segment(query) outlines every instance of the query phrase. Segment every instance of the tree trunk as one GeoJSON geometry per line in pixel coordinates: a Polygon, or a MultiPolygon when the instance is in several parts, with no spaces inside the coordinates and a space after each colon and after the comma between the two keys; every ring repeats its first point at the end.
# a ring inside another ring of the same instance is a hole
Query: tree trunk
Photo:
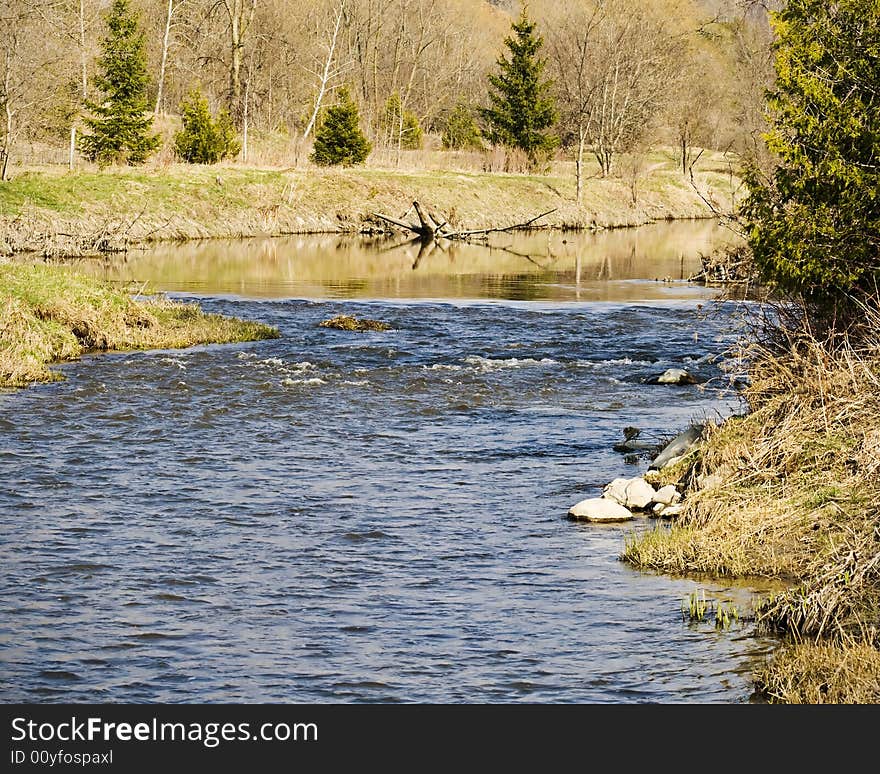
{"type": "Polygon", "coordinates": [[[241,101],[242,91],[241,70],[247,32],[254,18],[257,0],[249,0],[249,7],[246,11],[247,0],[223,0],[223,4],[229,18],[229,37],[231,57],[229,75],[229,112],[239,122],[242,117],[242,106],[241,101]]]}
{"type": "Polygon", "coordinates": [[[402,98],[399,103],[397,135],[396,162],[396,168],[399,169],[401,160],[402,150],[402,139],[404,124],[404,107],[402,98]]]}
{"type": "Polygon", "coordinates": [[[162,104],[164,93],[164,84],[172,20],[174,9],[174,0],[168,0],[165,26],[163,38],[160,69],[157,85],[157,94],[154,111],[154,115],[158,115],[162,109],[162,104]]]}
{"type": "Polygon", "coordinates": [[[612,158],[613,154],[610,150],[600,147],[594,153],[595,156],[600,166],[602,177],[607,177],[610,175],[612,166],[612,158]]]}
{"type": "Polygon", "coordinates": [[[243,126],[242,149],[242,159],[243,163],[247,163],[248,159],[248,137],[249,111],[248,107],[249,99],[249,86],[250,78],[249,76],[245,83],[243,113],[243,126]]]}
{"type": "Polygon", "coordinates": [[[688,158],[687,147],[687,138],[684,132],[680,136],[681,165],[681,170],[683,175],[687,175],[687,162],[688,158]]]}
{"type": "Polygon", "coordinates": [[[340,0],[338,8],[333,31],[328,50],[328,55],[322,72],[318,95],[317,95],[313,112],[302,137],[307,138],[314,128],[327,87],[329,81],[332,76],[332,65],[337,43],[340,28],[344,12],[346,0],[340,0]]]}
{"type": "Polygon", "coordinates": [[[234,23],[231,27],[231,60],[229,78],[229,109],[232,116],[241,116],[241,81],[240,74],[242,55],[242,48],[240,40],[240,35],[237,23],[234,23]]]}
{"type": "Polygon", "coordinates": [[[578,148],[576,162],[576,202],[579,207],[582,202],[583,174],[583,158],[585,142],[585,133],[582,128],[579,132],[578,148]]]}
{"type": "Polygon", "coordinates": [[[79,42],[81,65],[81,76],[82,96],[83,100],[87,99],[88,93],[87,60],[86,52],[85,35],[84,0],[79,0],[79,32],[80,38],[79,42]]]}
{"type": "MultiPolygon", "coordinates": [[[[8,165],[12,141],[13,125],[13,112],[8,97],[4,100],[5,124],[5,132],[2,149],[0,149],[0,154],[2,154],[2,166],[0,166],[0,181],[6,181],[8,178],[8,165]]],[[[11,70],[11,57],[8,49],[5,53],[5,63],[3,91],[4,95],[8,95],[10,90],[11,70]]],[[[17,47],[17,39],[14,35],[13,40],[13,45],[17,47]]]]}
{"type": "Polygon", "coordinates": [[[6,132],[4,138],[4,142],[2,150],[2,169],[0,169],[0,181],[7,181],[8,165],[12,139],[12,111],[7,101],[5,106],[6,120],[6,132]]]}
{"type": "Polygon", "coordinates": [[[68,163],[69,171],[73,171],[75,164],[76,144],[77,126],[75,121],[71,127],[70,135],[69,156],[68,163]]]}

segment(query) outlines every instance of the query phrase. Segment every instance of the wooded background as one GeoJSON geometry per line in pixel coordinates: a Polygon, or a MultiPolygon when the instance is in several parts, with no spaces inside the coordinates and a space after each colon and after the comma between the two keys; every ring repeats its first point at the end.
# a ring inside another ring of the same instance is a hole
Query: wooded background
{"type": "MultiPolygon", "coordinates": [[[[373,144],[372,163],[400,165],[401,139],[386,117],[390,104],[414,115],[423,131],[423,152],[440,152],[442,133],[456,110],[474,114],[487,103],[487,78],[505,50],[504,40],[522,6],[518,2],[475,0],[131,0],[146,36],[156,128],[165,140],[154,162],[173,162],[172,136],[179,127],[179,105],[193,87],[200,87],[214,109],[225,107],[248,140],[238,160],[261,165],[295,166],[306,164],[318,117],[341,85],[347,85],[359,107],[363,129],[373,144]]],[[[570,159],[586,149],[601,163],[605,155],[658,145],[676,147],[684,173],[703,147],[745,154],[761,147],[763,91],[773,75],[766,4],[752,0],[531,0],[527,9],[544,41],[542,52],[560,114],[554,129],[561,141],[559,153],[570,159]]],[[[0,148],[16,166],[68,164],[71,131],[81,120],[84,102],[97,96],[92,82],[109,0],[0,0],[0,148]]],[[[485,169],[511,168],[511,158],[490,147],[458,153],[485,169]]]]}

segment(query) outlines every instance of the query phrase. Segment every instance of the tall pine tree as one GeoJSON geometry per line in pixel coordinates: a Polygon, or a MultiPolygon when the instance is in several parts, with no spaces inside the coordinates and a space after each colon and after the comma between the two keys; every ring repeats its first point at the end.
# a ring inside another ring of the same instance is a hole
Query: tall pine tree
{"type": "Polygon", "coordinates": [[[544,38],[535,34],[535,23],[529,20],[525,6],[518,20],[512,24],[513,35],[504,38],[511,57],[501,56],[497,62],[499,73],[489,75],[490,86],[489,97],[492,106],[479,111],[488,125],[487,137],[491,142],[524,150],[533,165],[546,156],[557,146],[559,140],[548,131],[556,121],[555,102],[551,93],[552,81],[541,79],[546,62],[538,56],[544,38]]]}
{"type": "Polygon", "coordinates": [[[316,133],[313,151],[310,157],[313,162],[321,166],[339,165],[348,166],[363,163],[371,151],[371,145],[359,127],[359,112],[347,89],[343,87],[339,92],[337,103],[328,109],[316,133]]]}
{"type": "Polygon", "coordinates": [[[148,79],[144,35],[140,30],[138,16],[129,6],[129,0],[114,0],[106,17],[107,33],[102,42],[102,54],[97,60],[99,71],[93,79],[94,84],[104,94],[101,102],[87,102],[86,106],[93,116],[84,121],[92,133],[82,136],[79,145],[80,149],[87,158],[104,166],[112,163],[141,164],[160,145],[158,136],[151,134],[152,118],[147,100],[148,79]]]}

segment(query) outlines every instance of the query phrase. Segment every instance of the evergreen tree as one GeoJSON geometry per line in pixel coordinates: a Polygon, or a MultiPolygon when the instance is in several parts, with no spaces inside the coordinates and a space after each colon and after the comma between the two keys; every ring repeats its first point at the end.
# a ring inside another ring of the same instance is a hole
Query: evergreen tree
{"type": "Polygon", "coordinates": [[[766,280],[787,291],[801,293],[820,304],[841,299],[848,291],[873,289],[880,280],[880,40],[880,0],[790,0],[784,10],[774,16],[776,84],[768,94],[770,131],[766,136],[769,149],[776,154],[776,168],[766,177],[753,166],[746,174],[750,192],[744,210],[749,226],[749,242],[758,268],[766,280]]]}
{"type": "Polygon", "coordinates": [[[478,150],[483,148],[480,130],[469,107],[463,103],[459,103],[446,121],[442,136],[442,144],[445,149],[471,149],[478,150]]]}
{"type": "Polygon", "coordinates": [[[181,103],[180,108],[183,123],[183,127],[175,136],[175,151],[179,158],[189,163],[200,164],[214,164],[225,158],[235,156],[241,150],[230,115],[225,109],[220,111],[216,119],[211,116],[207,100],[198,89],[193,89],[188,98],[181,103]]]}
{"type": "Polygon", "coordinates": [[[380,127],[387,138],[389,146],[396,147],[399,143],[401,148],[409,150],[417,150],[422,147],[423,139],[423,132],[416,115],[409,111],[403,110],[399,93],[393,92],[385,103],[385,108],[380,127]]]}
{"type": "Polygon", "coordinates": [[[535,23],[528,19],[526,6],[524,7],[518,20],[512,24],[513,35],[505,37],[505,44],[511,53],[509,59],[503,55],[496,61],[500,72],[489,76],[491,106],[480,111],[489,128],[488,138],[494,143],[524,150],[533,164],[551,152],[558,145],[558,139],[547,131],[556,121],[555,103],[550,91],[552,84],[549,80],[541,80],[546,62],[538,57],[544,38],[535,34],[535,23]]]}
{"type": "Polygon", "coordinates": [[[99,71],[92,81],[105,97],[101,103],[87,102],[86,106],[93,116],[84,120],[92,134],[84,135],[80,141],[80,149],[89,160],[96,161],[102,166],[113,163],[141,164],[160,145],[158,136],[150,134],[152,119],[147,101],[148,79],[144,35],[139,29],[138,15],[129,6],[128,0],[114,0],[106,17],[108,31],[102,42],[102,54],[97,60],[99,71]]]}
{"type": "Polygon", "coordinates": [[[359,127],[359,110],[344,86],[339,93],[336,104],[328,109],[316,133],[314,147],[310,159],[315,163],[322,166],[339,165],[348,166],[364,163],[371,150],[371,145],[359,127]]]}

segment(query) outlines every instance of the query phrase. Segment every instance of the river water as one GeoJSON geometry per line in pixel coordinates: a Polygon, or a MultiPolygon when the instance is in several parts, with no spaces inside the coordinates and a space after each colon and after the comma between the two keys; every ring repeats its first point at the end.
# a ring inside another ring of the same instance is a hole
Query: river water
{"type": "Polygon", "coordinates": [[[500,235],[490,248],[458,244],[418,256],[418,245],[316,237],[165,247],[82,268],[115,280],[144,282],[218,312],[278,325],[280,340],[172,351],[103,354],[61,367],[65,381],[0,395],[0,520],[2,524],[2,698],[8,702],[351,702],[736,703],[750,701],[752,669],[775,645],[743,624],[726,631],[683,621],[680,605],[694,591],[747,608],[753,588],[641,573],[618,560],[628,535],[657,526],[653,519],[601,526],[568,521],[566,510],[613,478],[643,473],[647,460],[629,461],[611,448],[630,424],[651,440],[669,437],[692,420],[739,411],[739,402],[713,359],[737,334],[738,306],[711,304],[712,292],[683,281],[723,233],[715,224],[695,222],[600,234],[500,235]],[[318,326],[340,312],[384,320],[393,330],[357,334],[318,326]],[[645,379],[672,366],[688,366],[707,382],[686,388],[644,384],[645,379]]]}

